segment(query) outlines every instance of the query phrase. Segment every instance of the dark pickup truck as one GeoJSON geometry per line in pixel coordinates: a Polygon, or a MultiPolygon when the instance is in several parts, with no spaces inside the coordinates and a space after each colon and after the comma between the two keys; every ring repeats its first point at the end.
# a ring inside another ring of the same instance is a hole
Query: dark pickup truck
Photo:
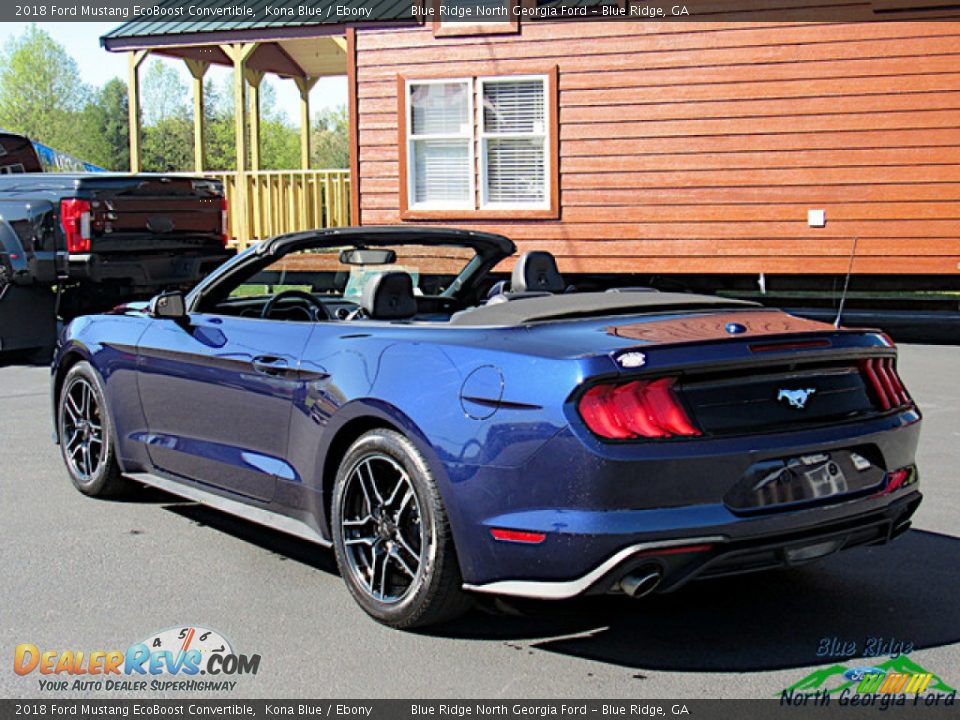
{"type": "Polygon", "coordinates": [[[55,343],[58,316],[66,321],[79,314],[103,311],[128,300],[145,298],[169,288],[189,289],[234,252],[226,247],[226,206],[222,185],[216,180],[176,175],[89,173],[69,174],[30,172],[34,165],[19,136],[0,134],[0,146],[8,151],[0,154],[0,189],[0,352],[35,349],[40,357],[55,343]]]}

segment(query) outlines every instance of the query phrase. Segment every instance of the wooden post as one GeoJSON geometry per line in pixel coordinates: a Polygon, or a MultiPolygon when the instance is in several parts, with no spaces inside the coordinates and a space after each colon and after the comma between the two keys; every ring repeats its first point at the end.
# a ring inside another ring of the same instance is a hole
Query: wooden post
{"type": "Polygon", "coordinates": [[[319,78],[307,76],[294,78],[300,94],[300,139],[301,161],[301,169],[310,169],[310,158],[311,146],[310,137],[309,92],[316,84],[319,78]]]}
{"type": "Polygon", "coordinates": [[[128,52],[128,127],[129,131],[130,171],[135,174],[141,171],[141,125],[139,75],[138,71],[139,67],[148,54],[149,50],[133,50],[128,52]]]}
{"type": "Polygon", "coordinates": [[[234,73],[235,134],[236,150],[237,150],[236,169],[239,174],[247,170],[246,103],[245,97],[246,73],[246,63],[258,46],[256,43],[238,43],[221,47],[231,59],[233,63],[234,73]]]}
{"type": "Polygon", "coordinates": [[[246,62],[258,47],[257,43],[237,43],[220,46],[233,62],[234,74],[235,146],[236,150],[236,180],[235,187],[238,200],[232,205],[235,210],[235,220],[236,236],[241,247],[245,247],[251,237],[249,230],[248,213],[248,204],[247,151],[245,86],[246,82],[245,76],[246,62]]]}
{"type": "Polygon", "coordinates": [[[260,151],[261,147],[260,128],[260,86],[265,72],[246,68],[245,74],[248,85],[249,99],[249,114],[248,121],[250,136],[250,155],[251,167],[250,186],[252,202],[251,238],[263,238],[260,196],[261,186],[261,177],[257,174],[261,168],[260,151]]]}
{"type": "MultiPolygon", "coordinates": [[[[345,224],[360,225],[362,220],[360,207],[359,188],[359,156],[358,123],[359,112],[358,101],[358,87],[356,41],[356,29],[348,26],[345,37],[347,47],[346,53],[348,97],[349,151],[349,166],[350,172],[349,181],[350,201],[348,206],[349,213],[345,224]]],[[[401,178],[401,183],[406,183],[406,178],[401,178]]]]}
{"type": "Polygon", "coordinates": [[[249,117],[250,139],[251,171],[260,171],[260,86],[265,72],[246,68],[245,73],[249,88],[249,117]]]}
{"type": "Polygon", "coordinates": [[[204,87],[203,83],[205,74],[209,66],[209,62],[185,57],[185,62],[193,78],[194,148],[195,171],[199,173],[204,171],[205,167],[204,128],[205,124],[204,87]]]}

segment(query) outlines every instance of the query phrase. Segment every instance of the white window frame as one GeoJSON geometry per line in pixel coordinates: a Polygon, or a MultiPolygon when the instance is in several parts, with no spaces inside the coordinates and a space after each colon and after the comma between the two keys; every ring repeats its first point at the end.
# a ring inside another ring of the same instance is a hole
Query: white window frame
{"type": "Polygon", "coordinates": [[[550,77],[545,74],[528,74],[526,75],[503,75],[477,77],[476,82],[476,91],[480,110],[477,122],[479,126],[479,140],[478,157],[480,180],[479,210],[549,210],[551,206],[551,186],[553,175],[551,151],[551,130],[553,123],[549,98],[550,86],[550,77]],[[537,137],[536,133],[487,133],[485,126],[485,117],[483,111],[484,85],[519,81],[539,80],[542,84],[544,115],[542,137],[544,160],[544,172],[543,201],[534,203],[528,202],[489,202],[488,197],[488,139],[528,139],[537,137]]]}
{"type": "Polygon", "coordinates": [[[409,210],[414,211],[449,210],[460,210],[471,211],[476,209],[476,160],[475,139],[474,80],[469,77],[451,78],[405,79],[405,99],[407,174],[407,193],[409,210]],[[417,174],[415,144],[416,140],[466,140],[468,145],[469,179],[469,199],[466,204],[450,201],[428,202],[416,202],[416,178],[417,174]],[[413,104],[411,100],[411,86],[430,85],[447,85],[449,84],[466,85],[467,111],[469,134],[441,134],[413,135],[413,104]]]}

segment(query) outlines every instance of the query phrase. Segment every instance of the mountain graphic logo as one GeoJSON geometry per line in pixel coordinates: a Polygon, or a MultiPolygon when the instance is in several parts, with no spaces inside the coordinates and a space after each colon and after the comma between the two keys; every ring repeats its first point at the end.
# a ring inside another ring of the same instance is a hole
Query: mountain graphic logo
{"type": "Polygon", "coordinates": [[[868,667],[859,666],[853,667],[837,664],[816,670],[779,693],[813,693],[819,691],[832,695],[848,690],[855,693],[941,692],[946,693],[955,692],[955,688],[951,687],[937,675],[924,668],[904,655],[883,662],[872,664],[868,667]]]}

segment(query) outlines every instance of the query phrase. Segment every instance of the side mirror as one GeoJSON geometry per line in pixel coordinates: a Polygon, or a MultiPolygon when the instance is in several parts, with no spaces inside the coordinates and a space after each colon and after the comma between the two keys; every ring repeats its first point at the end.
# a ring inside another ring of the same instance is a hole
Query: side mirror
{"type": "Polygon", "coordinates": [[[184,296],[182,292],[178,291],[171,291],[162,293],[152,298],[149,304],[149,314],[155,318],[167,318],[177,320],[184,319],[186,315],[184,296]]]}

